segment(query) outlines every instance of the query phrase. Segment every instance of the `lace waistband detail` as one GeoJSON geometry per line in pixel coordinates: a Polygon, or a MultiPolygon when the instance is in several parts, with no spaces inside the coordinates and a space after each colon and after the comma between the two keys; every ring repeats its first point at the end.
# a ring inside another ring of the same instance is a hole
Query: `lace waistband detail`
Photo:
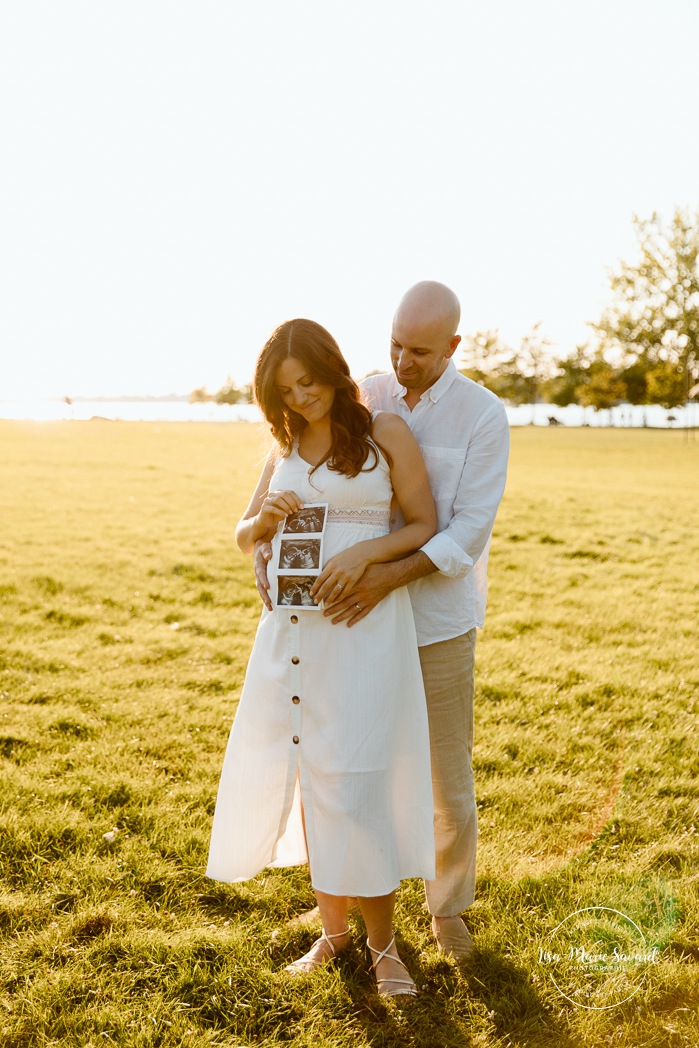
{"type": "Polygon", "coordinates": [[[328,523],[347,523],[373,527],[390,526],[390,511],[386,509],[348,508],[340,508],[328,507],[328,523]]]}

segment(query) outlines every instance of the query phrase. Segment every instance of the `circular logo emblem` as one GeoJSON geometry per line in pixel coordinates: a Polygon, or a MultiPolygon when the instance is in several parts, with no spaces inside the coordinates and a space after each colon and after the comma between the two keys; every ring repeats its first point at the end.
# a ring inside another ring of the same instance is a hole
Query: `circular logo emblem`
{"type": "Polygon", "coordinates": [[[630,918],[619,911],[608,907],[596,906],[577,910],[560,922],[547,938],[545,946],[539,948],[539,963],[558,991],[566,1000],[580,1008],[602,1010],[617,1007],[634,996],[640,989],[651,966],[659,962],[658,948],[648,946],[640,929],[630,918]]]}

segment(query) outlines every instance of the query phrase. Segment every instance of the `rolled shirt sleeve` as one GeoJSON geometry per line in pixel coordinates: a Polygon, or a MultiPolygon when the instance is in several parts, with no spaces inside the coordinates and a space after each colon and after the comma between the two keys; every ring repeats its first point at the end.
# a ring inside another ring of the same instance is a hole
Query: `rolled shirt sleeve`
{"type": "Polygon", "coordinates": [[[473,566],[473,559],[451,538],[444,532],[434,535],[421,549],[441,573],[454,578],[464,577],[469,569],[473,566]]]}

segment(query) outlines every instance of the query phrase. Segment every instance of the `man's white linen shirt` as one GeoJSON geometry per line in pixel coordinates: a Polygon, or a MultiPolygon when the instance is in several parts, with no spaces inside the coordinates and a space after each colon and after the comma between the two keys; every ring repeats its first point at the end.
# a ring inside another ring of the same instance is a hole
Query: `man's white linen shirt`
{"type": "Polygon", "coordinates": [[[425,392],[412,410],[405,403],[406,390],[392,373],[368,377],[360,383],[369,408],[398,414],[407,422],[422,450],[437,511],[438,533],[421,548],[438,570],[408,585],[420,647],[460,636],[476,626],[483,627],[487,595],[487,563],[492,528],[505,485],[509,446],[509,425],[502,402],[492,393],[459,373],[451,359],[439,379],[425,392]]]}

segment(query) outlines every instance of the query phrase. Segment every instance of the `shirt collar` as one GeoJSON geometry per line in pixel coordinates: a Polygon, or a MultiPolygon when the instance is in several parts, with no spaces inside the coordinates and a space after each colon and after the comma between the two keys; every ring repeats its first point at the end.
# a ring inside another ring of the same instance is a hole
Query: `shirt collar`
{"type": "MultiPolygon", "coordinates": [[[[437,403],[450,387],[456,378],[458,373],[452,358],[450,358],[444,371],[433,385],[428,388],[422,395],[420,400],[429,400],[434,403],[437,403]]],[[[400,398],[405,396],[407,389],[399,383],[394,373],[393,378],[394,386],[392,392],[392,396],[396,398],[400,398]]]]}

